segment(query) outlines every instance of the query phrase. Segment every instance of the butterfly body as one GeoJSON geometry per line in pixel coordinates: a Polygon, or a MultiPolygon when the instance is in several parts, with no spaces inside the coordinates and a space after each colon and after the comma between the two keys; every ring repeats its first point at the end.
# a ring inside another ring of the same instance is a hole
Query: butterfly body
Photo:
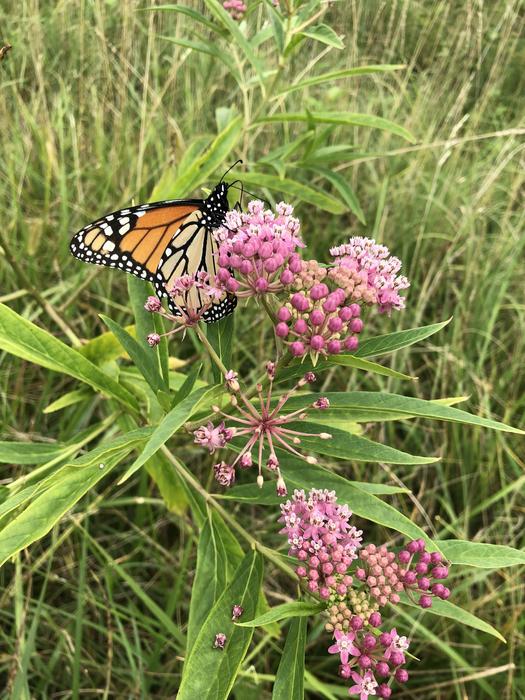
{"type": "MultiPolygon", "coordinates": [[[[211,231],[221,225],[228,210],[228,185],[221,181],[206,199],[167,200],[126,208],[110,213],[80,230],[73,238],[70,245],[71,253],[79,260],[122,270],[154,284],[157,294],[162,297],[168,297],[168,303],[172,312],[178,315],[180,311],[172,301],[168,292],[174,280],[185,275],[193,276],[203,271],[215,276],[217,245],[211,231]]],[[[220,299],[214,300],[210,308],[203,313],[203,321],[214,322],[234,311],[236,299],[229,294],[220,299]]],[[[196,288],[187,302],[197,311],[209,302],[196,288]]]]}

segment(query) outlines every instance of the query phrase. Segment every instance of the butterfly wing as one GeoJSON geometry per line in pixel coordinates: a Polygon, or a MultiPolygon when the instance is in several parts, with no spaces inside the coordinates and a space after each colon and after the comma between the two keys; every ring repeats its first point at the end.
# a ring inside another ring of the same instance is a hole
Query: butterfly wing
{"type": "MultiPolygon", "coordinates": [[[[194,275],[202,270],[214,275],[216,271],[216,243],[211,231],[210,206],[220,215],[222,213],[212,197],[207,200],[169,200],[123,209],[109,214],[81,229],[73,238],[70,245],[71,254],[82,261],[123,270],[153,283],[159,296],[168,298],[170,309],[175,315],[180,313],[166,292],[176,278],[187,274],[194,275]]],[[[213,322],[233,312],[237,301],[235,297],[228,295],[218,300],[213,300],[212,306],[203,314],[203,321],[213,322]]],[[[194,288],[185,302],[197,310],[211,301],[208,297],[204,298],[201,291],[194,288]]]]}
{"type": "Polygon", "coordinates": [[[107,215],[83,228],[74,236],[70,244],[71,253],[82,261],[120,269],[155,283],[157,267],[168,245],[186,219],[199,209],[203,200],[168,200],[120,210],[107,215]]]}
{"type": "MultiPolygon", "coordinates": [[[[176,279],[185,275],[194,275],[201,271],[207,272],[214,277],[217,270],[217,258],[218,246],[207,223],[207,219],[200,209],[190,214],[185,220],[160,259],[156,275],[155,285],[158,295],[164,295],[166,289],[170,289],[176,279]]],[[[212,301],[212,305],[203,315],[203,319],[207,322],[214,322],[233,312],[237,302],[236,297],[227,294],[225,297],[212,301]]],[[[210,298],[204,295],[199,287],[193,287],[185,296],[184,301],[185,305],[197,310],[210,303],[210,298]]],[[[177,306],[172,299],[168,296],[168,304],[173,314],[179,315],[177,306]]]]}

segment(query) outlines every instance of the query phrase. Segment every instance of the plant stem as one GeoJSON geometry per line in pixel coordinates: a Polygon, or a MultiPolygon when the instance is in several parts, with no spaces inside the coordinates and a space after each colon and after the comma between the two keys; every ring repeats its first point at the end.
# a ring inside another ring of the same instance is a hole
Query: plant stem
{"type": "Polygon", "coordinates": [[[211,358],[215,363],[220,370],[223,376],[227,373],[228,370],[222,362],[222,361],[214,349],[200,326],[198,323],[195,327],[196,334],[206,348],[211,358]]]}

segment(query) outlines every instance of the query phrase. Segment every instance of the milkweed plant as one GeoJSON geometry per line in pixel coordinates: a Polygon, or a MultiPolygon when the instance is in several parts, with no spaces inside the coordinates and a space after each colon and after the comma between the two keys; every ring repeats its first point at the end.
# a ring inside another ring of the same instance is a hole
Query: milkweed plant
{"type": "MultiPolygon", "coordinates": [[[[53,449],[24,442],[3,442],[0,449],[17,455],[14,463],[40,465],[0,489],[0,565],[44,536],[102,480],[116,477],[121,485],[140,469],[146,470],[175,518],[187,512],[198,542],[188,619],[173,638],[183,664],[177,700],[227,699],[238,681],[271,682],[275,700],[301,700],[306,690],[314,697],[334,697],[308,670],[308,651],[322,652],[327,687],[360,699],[392,697],[410,686],[410,676],[425,651],[417,636],[432,615],[502,639],[499,631],[458,604],[465,567],[493,569],[524,561],[510,547],[435,537],[435,530],[387,502],[407,490],[379,480],[378,465],[418,465],[436,463],[439,457],[414,455],[380,441],[373,424],[414,419],[447,421],[518,434],[521,430],[456,408],[455,401],[359,389],[360,372],[408,382],[409,377],[380,362],[382,357],[431,337],[449,322],[438,319],[429,325],[391,331],[390,317],[402,325],[403,309],[418,292],[403,273],[402,260],[383,243],[345,229],[315,257],[308,250],[317,233],[296,215],[293,204],[319,206],[331,217],[348,210],[338,198],[301,181],[260,172],[255,164],[239,177],[257,191],[278,191],[289,201],[273,205],[254,199],[230,210],[212,234],[216,244],[215,269],[177,277],[165,291],[169,304],[142,280],[128,276],[129,302],[136,322],[128,328],[102,315],[109,332],[81,344],[64,323],[70,345],[5,305],[0,303],[0,349],[81,383],[48,406],[46,411],[71,410],[95,398],[104,411],[103,421],[53,449]],[[282,657],[274,669],[259,668],[256,652],[243,667],[255,633],[271,643],[282,657]],[[261,334],[265,360],[260,364],[238,350],[247,328],[261,334]],[[204,324],[206,312],[229,296],[235,313],[215,323],[204,324]],[[271,606],[267,599],[278,576],[282,603],[271,606]],[[366,482],[353,480],[355,463],[366,463],[366,482]],[[177,362],[188,346],[193,348],[192,363],[177,362]],[[335,374],[343,379],[349,390],[333,390],[335,374]]],[[[315,170],[338,191],[360,221],[365,219],[344,177],[321,166],[340,156],[314,141],[315,124],[370,126],[408,139],[406,130],[385,119],[314,111],[304,115],[284,114],[281,121],[305,121],[310,129],[282,152],[279,147],[265,156],[279,171],[288,157],[298,178],[315,170]]],[[[205,0],[210,16],[187,10],[202,31],[212,32],[215,40],[194,49],[215,52],[214,41],[237,45],[240,53],[225,66],[231,78],[247,92],[265,88],[267,77],[246,39],[249,2],[205,0]],[[255,75],[250,82],[240,74],[248,65],[255,75]]],[[[330,3],[258,2],[270,13],[278,56],[274,73],[268,72],[274,87],[288,56],[307,39],[338,50],[343,44],[333,29],[317,22],[330,3]]],[[[196,189],[224,163],[251,126],[263,130],[266,117],[246,111],[243,119],[233,112],[222,113],[222,132],[203,149],[201,140],[189,146],[197,164],[184,163],[169,196],[196,189]]],[[[244,99],[246,110],[252,102],[266,105],[266,99],[244,99]]],[[[324,78],[316,76],[303,83],[321,85],[324,78]]],[[[282,118],[272,111],[268,124],[282,118]]],[[[293,93],[301,84],[284,87],[293,93]]]]}
{"type": "MultiPolygon", "coordinates": [[[[334,454],[329,446],[339,443],[345,453],[357,437],[331,434],[328,421],[318,424],[318,415],[331,415],[352,405],[348,394],[319,391],[323,373],[342,358],[351,365],[370,320],[402,310],[409,281],[401,272],[402,263],[387,247],[368,237],[353,237],[327,251],[328,263],[308,258],[300,223],[291,204],[280,202],[273,212],[257,200],[249,202],[245,212],[234,209],[226,214],[224,225],[212,232],[218,245],[216,276],[201,272],[179,278],[166,290],[179,314],[166,313],[159,298],[149,295],[143,308],[166,319],[171,327],[161,335],[157,332],[147,335],[147,343],[154,348],[162,339],[194,329],[221,377],[222,403],[212,404],[210,414],[197,427],[185,426],[195,442],[208,456],[217,486],[230,489],[240,480],[245,484],[254,473],[256,487],[262,490],[267,480],[275,484],[275,521],[281,523],[292,575],[298,579],[302,598],[318,602],[317,614],[324,618],[327,652],[338,660],[333,669],[348,686],[349,694],[364,700],[371,696],[390,698],[397,687],[409,681],[410,639],[388,623],[392,608],[403,602],[429,610],[437,600],[442,611],[452,592],[447,585],[450,564],[445,553],[422,534],[398,546],[369,542],[348,504],[336,489],[324,489],[324,470],[306,470],[317,486],[301,489],[301,462],[316,467],[322,454],[334,454]],[[198,324],[209,304],[191,308],[194,287],[211,300],[229,294],[246,301],[245,313],[261,308],[274,337],[259,381],[250,384],[233,366],[226,366],[198,324]],[[289,388],[281,389],[282,376],[294,378],[289,388]]],[[[209,631],[209,648],[226,652],[236,624],[263,625],[272,612],[248,622],[243,600],[232,598],[224,603],[233,611],[228,625],[209,631]]],[[[303,614],[304,607],[284,604],[284,617],[303,614]]],[[[392,397],[400,406],[411,399],[392,397]]],[[[243,495],[251,487],[239,487],[243,495]]],[[[451,408],[450,418],[460,413],[451,408]]]]}

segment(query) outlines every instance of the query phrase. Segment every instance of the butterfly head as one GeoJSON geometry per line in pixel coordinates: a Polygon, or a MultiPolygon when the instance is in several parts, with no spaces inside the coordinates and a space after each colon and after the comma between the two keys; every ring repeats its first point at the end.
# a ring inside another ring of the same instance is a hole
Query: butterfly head
{"type": "Polygon", "coordinates": [[[205,201],[203,208],[203,212],[209,226],[213,228],[219,228],[224,222],[225,213],[231,208],[228,201],[228,192],[230,185],[221,180],[216,186],[205,201]]]}

